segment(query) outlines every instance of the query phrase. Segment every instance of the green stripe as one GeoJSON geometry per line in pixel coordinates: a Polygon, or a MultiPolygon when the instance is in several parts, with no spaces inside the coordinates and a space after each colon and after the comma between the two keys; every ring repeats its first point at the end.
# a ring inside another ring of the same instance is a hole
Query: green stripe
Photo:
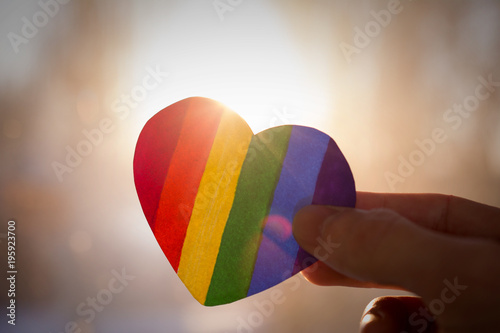
{"type": "Polygon", "coordinates": [[[262,234],[264,219],[268,215],[285,156],[287,151],[292,126],[269,129],[253,137],[251,142],[240,174],[233,204],[222,238],[221,243],[210,286],[207,295],[205,305],[209,306],[229,303],[246,297],[251,280],[253,270],[262,234]]]}

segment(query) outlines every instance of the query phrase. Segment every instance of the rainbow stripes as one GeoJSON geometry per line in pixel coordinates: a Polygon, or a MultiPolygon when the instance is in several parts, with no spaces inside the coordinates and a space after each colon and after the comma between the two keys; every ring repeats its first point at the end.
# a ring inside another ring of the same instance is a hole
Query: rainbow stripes
{"type": "Polygon", "coordinates": [[[139,198],[147,219],[160,246],[176,272],[195,298],[203,305],[216,305],[232,302],[270,288],[293,275],[314,262],[310,256],[299,248],[292,235],[291,222],[296,211],[309,203],[354,206],[355,196],[354,183],[349,166],[334,141],[325,134],[314,129],[300,126],[283,126],[267,130],[254,136],[247,124],[236,114],[214,101],[202,98],[191,98],[179,102],[160,112],[148,121],[139,138],[134,159],[134,175],[139,198]]]}

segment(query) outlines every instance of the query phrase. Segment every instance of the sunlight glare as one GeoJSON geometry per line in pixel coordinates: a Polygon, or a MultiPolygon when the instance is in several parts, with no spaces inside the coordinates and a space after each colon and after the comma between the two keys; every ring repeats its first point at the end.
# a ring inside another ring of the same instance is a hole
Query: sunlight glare
{"type": "Polygon", "coordinates": [[[318,87],[319,83],[314,84],[307,71],[308,67],[300,57],[297,48],[282,18],[271,5],[265,2],[255,2],[227,14],[227,18],[224,22],[220,21],[210,7],[200,10],[199,4],[186,4],[176,9],[156,42],[145,50],[152,53],[156,47],[160,48],[157,53],[167,55],[167,59],[158,60],[171,74],[166,84],[161,86],[161,97],[147,101],[151,105],[147,107],[149,117],[166,106],[188,97],[199,96],[211,98],[223,103],[243,117],[255,133],[275,125],[272,120],[277,109],[288,108],[294,110],[294,117],[289,123],[303,123],[325,114],[328,100],[318,87]]]}

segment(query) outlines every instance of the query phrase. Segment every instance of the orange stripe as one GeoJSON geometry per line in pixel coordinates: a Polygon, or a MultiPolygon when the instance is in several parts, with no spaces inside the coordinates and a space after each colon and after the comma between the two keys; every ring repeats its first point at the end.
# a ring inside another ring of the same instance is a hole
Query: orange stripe
{"type": "Polygon", "coordinates": [[[169,260],[173,268],[177,272],[183,244],[197,192],[219,124],[223,110],[219,103],[202,98],[194,98],[189,104],[177,145],[169,167],[168,173],[165,180],[157,213],[154,228],[154,234],[160,246],[169,260]]]}

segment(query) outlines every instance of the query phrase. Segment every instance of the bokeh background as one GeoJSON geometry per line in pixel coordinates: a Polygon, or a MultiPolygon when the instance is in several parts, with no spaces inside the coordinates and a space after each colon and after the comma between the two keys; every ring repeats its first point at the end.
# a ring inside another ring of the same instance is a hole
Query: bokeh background
{"type": "Polygon", "coordinates": [[[500,207],[500,99],[499,86],[454,128],[442,118],[449,109],[474,94],[480,75],[500,82],[500,3],[494,0],[460,1],[401,0],[399,13],[391,16],[389,23],[377,30],[372,11],[388,10],[389,1],[265,0],[220,1],[226,10],[219,14],[212,0],[142,1],[95,0],[43,1],[3,1],[0,5],[0,189],[1,309],[6,307],[6,234],[8,219],[17,221],[17,326],[9,326],[3,309],[0,318],[0,332],[64,332],[68,321],[77,323],[67,331],[119,333],[136,332],[356,332],[363,307],[376,296],[400,293],[395,291],[313,286],[300,277],[258,295],[233,304],[212,308],[200,306],[182,285],[159,248],[144,217],[133,185],[132,166],[134,147],[141,128],[150,117],[163,108],[188,96],[204,96],[220,100],[241,114],[256,132],[283,123],[313,126],[331,135],[342,149],[353,170],[358,190],[385,192],[436,192],[457,195],[500,207]],[[113,128],[71,172],[64,172],[60,180],[54,170],[54,161],[64,165],[68,147],[75,149],[85,138],[83,131],[96,129],[104,118],[110,120],[113,128]],[[134,278],[102,308],[89,323],[75,311],[81,304],[105,291],[115,272],[124,270],[134,278]],[[434,128],[442,128],[448,137],[428,155],[418,155],[415,140],[429,139],[434,128]],[[400,159],[422,156],[412,171],[391,187],[386,178],[388,171],[397,174],[400,159]],[[370,42],[346,58],[341,45],[355,46],[356,30],[372,26],[370,42]],[[269,311],[260,311],[255,302],[267,302],[273,290],[282,290],[284,301],[269,311]],[[146,91],[140,88],[150,71],[162,72],[156,87],[146,91]],[[22,28],[29,23],[38,23],[36,29],[22,28]],[[46,7],[51,15],[38,14],[46,7]],[[125,102],[134,91],[136,98],[125,102]]]}

